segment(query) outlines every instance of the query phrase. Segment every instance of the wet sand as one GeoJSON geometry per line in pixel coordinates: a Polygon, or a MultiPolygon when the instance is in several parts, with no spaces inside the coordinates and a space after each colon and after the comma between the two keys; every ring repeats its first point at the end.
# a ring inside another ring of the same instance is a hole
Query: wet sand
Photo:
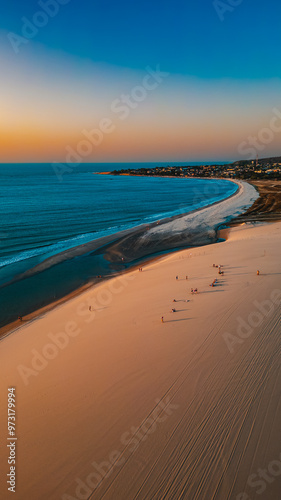
{"type": "Polygon", "coordinates": [[[272,222],[281,220],[281,181],[253,181],[249,183],[256,187],[259,193],[259,197],[251,207],[243,214],[234,219],[232,223],[234,224],[246,222],[272,222]]]}
{"type": "Polygon", "coordinates": [[[238,183],[239,188],[232,196],[208,206],[191,212],[164,219],[151,224],[146,224],[111,235],[93,241],[65,251],[53,256],[19,276],[6,286],[0,289],[1,300],[7,302],[5,310],[2,306],[0,336],[8,331],[10,323],[14,327],[17,316],[22,316],[25,321],[33,318],[36,314],[48,309],[50,304],[54,306],[76,294],[81,288],[101,281],[93,275],[101,275],[101,279],[107,279],[117,273],[124,272],[146,259],[152,259],[166,252],[188,247],[208,244],[217,241],[218,237],[216,228],[231,217],[234,213],[239,214],[252,204],[257,196],[256,191],[246,183],[238,183]],[[29,291],[29,300],[22,295],[25,288],[29,291]],[[63,284],[72,279],[71,288],[63,284]],[[17,297],[22,297],[20,302],[17,297]]]}

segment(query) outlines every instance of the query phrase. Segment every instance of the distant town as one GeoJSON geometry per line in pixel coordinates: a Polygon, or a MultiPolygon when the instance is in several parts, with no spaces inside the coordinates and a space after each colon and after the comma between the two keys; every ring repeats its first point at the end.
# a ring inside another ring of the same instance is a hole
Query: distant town
{"type": "Polygon", "coordinates": [[[127,175],[150,176],[192,177],[201,177],[226,178],[256,180],[281,180],[281,157],[268,158],[251,160],[242,160],[232,163],[222,164],[203,164],[198,166],[186,165],[181,165],[161,167],[130,169],[115,170],[110,174],[115,175],[127,175]]]}

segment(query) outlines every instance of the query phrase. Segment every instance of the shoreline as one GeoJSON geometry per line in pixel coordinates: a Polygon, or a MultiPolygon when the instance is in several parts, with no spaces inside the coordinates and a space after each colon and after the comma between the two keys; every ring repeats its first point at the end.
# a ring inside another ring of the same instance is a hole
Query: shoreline
{"type": "MultiPolygon", "coordinates": [[[[243,191],[243,184],[237,181],[229,180],[238,185],[238,189],[228,197],[205,206],[195,209],[190,212],[169,217],[153,223],[140,225],[93,241],[65,251],[52,257],[18,277],[13,283],[54,266],[60,262],[91,253],[102,254],[111,267],[113,265],[113,271],[107,275],[103,275],[101,279],[92,278],[69,293],[38,308],[27,314],[22,315],[24,324],[35,320],[42,315],[77,296],[86,289],[97,286],[104,281],[114,278],[116,274],[123,274],[131,271],[145,261],[146,265],[151,261],[160,259],[166,255],[182,249],[197,246],[202,246],[218,241],[218,228],[210,234],[201,230],[193,232],[189,238],[182,240],[178,232],[172,236],[172,231],[168,230],[168,238],[164,243],[162,235],[160,245],[158,235],[155,242],[155,237],[148,237],[151,231],[159,230],[167,225],[176,223],[210,210],[229,202],[231,199],[239,197],[243,191]],[[141,249],[136,247],[145,238],[145,245],[141,249]],[[124,265],[121,259],[125,260],[124,265]]],[[[21,326],[19,319],[3,325],[0,329],[0,339],[6,336],[6,334],[21,326]]],[[[180,235],[184,233],[181,228],[180,235]]]]}
{"type": "Polygon", "coordinates": [[[248,183],[254,186],[259,194],[259,198],[254,203],[245,213],[240,215],[230,223],[231,225],[240,224],[247,222],[277,222],[281,220],[281,181],[274,181],[270,180],[266,181],[263,180],[259,181],[250,181],[248,183]]]}
{"type": "MultiPolygon", "coordinates": [[[[20,409],[20,443],[17,456],[21,471],[17,488],[23,498],[36,497],[45,500],[76,496],[77,485],[87,488],[87,496],[107,500],[124,497],[153,499],[168,496],[178,499],[184,490],[186,498],[221,499],[253,494],[252,484],[247,480],[260,469],[272,470],[271,465],[280,455],[280,440],[276,439],[281,413],[279,401],[280,383],[280,279],[281,267],[279,255],[281,222],[272,224],[246,225],[232,228],[227,241],[170,254],[144,267],[143,272],[131,271],[127,277],[118,276],[83,293],[32,322],[22,325],[20,330],[2,339],[3,368],[6,375],[1,381],[3,394],[10,380],[17,390],[17,404],[20,409]],[[92,479],[110,462],[110,475],[103,474],[99,483],[92,479]],[[41,438],[48,427],[48,443],[41,454],[41,438]],[[214,263],[222,266],[224,275],[219,275],[214,263]],[[36,461],[26,461],[25,456],[36,456],[36,461]],[[215,277],[217,282],[214,288],[209,288],[215,277]],[[192,294],[191,288],[198,287],[198,293],[192,294]]],[[[272,482],[267,485],[267,498],[277,498],[281,487],[272,473],[272,482]]],[[[3,477],[0,488],[7,487],[3,477]]]]}
{"type": "MultiPolygon", "coordinates": [[[[230,179],[228,181],[238,185],[238,189],[233,193],[225,198],[216,201],[209,204],[181,214],[178,214],[163,218],[153,222],[144,222],[136,226],[116,232],[74,247],[67,249],[52,256],[28,270],[20,274],[15,278],[2,286],[5,287],[5,286],[43,271],[66,260],[81,256],[91,252],[99,251],[106,248],[110,245],[114,244],[126,236],[133,236],[147,229],[147,227],[151,228],[163,225],[169,222],[198,212],[202,210],[207,209],[230,199],[240,194],[241,184],[237,181],[230,179]]],[[[95,173],[99,175],[108,173],[95,173]]],[[[225,179],[217,179],[220,180],[227,180],[225,179]]]]}

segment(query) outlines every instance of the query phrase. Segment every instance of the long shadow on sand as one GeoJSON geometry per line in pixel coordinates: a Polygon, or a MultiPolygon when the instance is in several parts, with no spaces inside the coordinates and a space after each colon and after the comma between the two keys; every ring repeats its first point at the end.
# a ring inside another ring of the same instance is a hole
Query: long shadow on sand
{"type": "Polygon", "coordinates": [[[185,321],[193,319],[194,318],[184,318],[180,319],[170,320],[165,320],[164,323],[174,322],[185,321]]]}
{"type": "MultiPolygon", "coordinates": [[[[175,313],[173,313],[173,314],[181,312],[187,311],[189,309],[185,309],[181,310],[176,309],[175,313]]],[[[172,313],[171,312],[171,314],[172,314],[172,313]]]]}

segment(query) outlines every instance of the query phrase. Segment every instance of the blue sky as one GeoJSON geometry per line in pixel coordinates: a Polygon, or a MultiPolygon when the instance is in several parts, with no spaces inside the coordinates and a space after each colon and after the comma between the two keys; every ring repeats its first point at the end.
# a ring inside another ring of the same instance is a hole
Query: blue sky
{"type": "MultiPolygon", "coordinates": [[[[281,46],[281,3],[277,0],[269,0],[261,2],[254,0],[244,0],[230,12],[224,12],[224,21],[221,21],[211,0],[152,0],[122,0],[116,1],[102,0],[70,0],[68,4],[60,7],[60,12],[47,26],[41,29],[36,37],[36,41],[47,47],[96,61],[133,68],[142,68],[149,64],[159,63],[170,72],[209,78],[229,77],[234,78],[256,78],[281,77],[279,57],[279,50],[281,46]]],[[[11,0],[2,4],[1,13],[1,29],[20,33],[23,15],[31,20],[33,15],[40,9],[36,1],[11,0]]]]}
{"type": "MultiPolygon", "coordinates": [[[[144,103],[131,113],[125,124],[119,122],[115,132],[87,161],[115,161],[200,160],[204,158],[231,159],[240,158],[242,150],[239,146],[268,125],[273,115],[273,109],[279,108],[281,88],[281,70],[278,51],[281,46],[281,2],[274,0],[259,2],[255,0],[134,0],[83,0],[52,0],[30,1],[10,0],[6,3],[0,0],[0,63],[1,67],[0,88],[3,102],[0,120],[0,131],[3,138],[2,159],[32,161],[64,159],[67,146],[75,149],[84,127],[97,127],[100,120],[108,115],[113,100],[142,81],[148,65],[154,69],[157,65],[169,75],[156,91],[148,95],[144,103]],[[32,22],[43,6],[54,3],[67,2],[57,8],[57,15],[47,17],[47,23],[32,37],[19,46],[18,54],[13,50],[9,34],[23,35],[23,17],[32,22]],[[18,139],[18,148],[14,148],[14,137],[18,139]]],[[[274,139],[258,152],[266,155],[279,154],[280,137],[275,132],[274,139]]]]}

